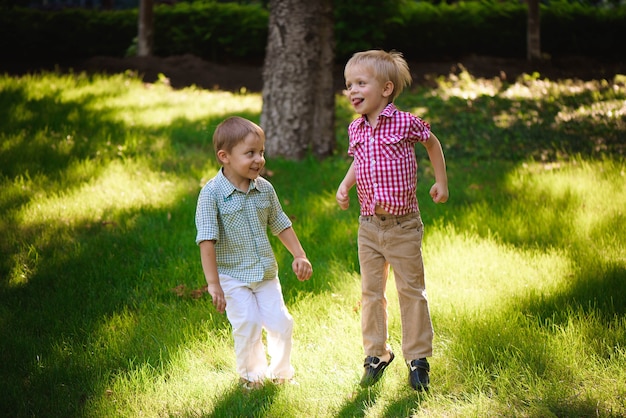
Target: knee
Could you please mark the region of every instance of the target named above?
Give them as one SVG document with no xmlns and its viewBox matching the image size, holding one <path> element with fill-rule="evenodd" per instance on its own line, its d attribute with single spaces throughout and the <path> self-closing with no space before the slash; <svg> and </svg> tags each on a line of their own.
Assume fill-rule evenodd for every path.
<svg viewBox="0 0 626 418">
<path fill-rule="evenodd" d="M 293 317 L 287 312 L 284 312 L 284 314 L 277 317 L 270 321 L 265 324 L 266 329 L 270 332 L 283 334 L 286 335 L 291 335 L 293 331 L 294 323 Z"/>
<path fill-rule="evenodd" d="M 238 334 L 252 335 L 261 332 L 263 325 L 258 315 L 249 314 L 249 313 L 237 319 L 236 323 L 231 323 L 233 329 L 233 333 Z"/>
</svg>

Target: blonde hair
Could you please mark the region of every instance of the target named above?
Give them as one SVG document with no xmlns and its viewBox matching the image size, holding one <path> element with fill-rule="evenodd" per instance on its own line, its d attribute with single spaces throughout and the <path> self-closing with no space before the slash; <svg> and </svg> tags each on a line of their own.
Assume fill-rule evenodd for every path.
<svg viewBox="0 0 626 418">
<path fill-rule="evenodd" d="M 373 70 L 377 79 L 382 83 L 389 81 L 393 82 L 394 88 L 389 100 L 391 102 L 400 95 L 404 88 L 410 85 L 412 81 L 411 74 L 407 63 L 403 57 L 402 53 L 397 51 L 369 50 L 355 53 L 348 61 L 345 67 L 344 74 L 349 69 L 355 66 L 367 66 Z"/>
<path fill-rule="evenodd" d="M 250 133 L 257 135 L 261 139 L 265 142 L 265 134 L 261 127 L 249 120 L 238 116 L 234 116 L 226 119 L 218 125 L 213 135 L 213 143 L 216 155 L 219 150 L 224 150 L 230 153 L 234 147 L 244 140 Z"/>
</svg>

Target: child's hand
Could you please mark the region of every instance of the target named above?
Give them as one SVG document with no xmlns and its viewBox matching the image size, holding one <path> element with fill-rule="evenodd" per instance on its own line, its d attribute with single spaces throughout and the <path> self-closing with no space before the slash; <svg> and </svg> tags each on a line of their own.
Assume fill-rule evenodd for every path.
<svg viewBox="0 0 626 418">
<path fill-rule="evenodd" d="M 445 203 L 448 199 L 449 195 L 448 194 L 448 190 L 447 186 L 445 186 L 439 183 L 435 183 L 431 188 L 430 190 L 430 194 L 432 198 L 435 203 Z"/>
<path fill-rule="evenodd" d="M 343 185 L 341 185 L 338 190 L 336 194 L 336 200 L 339 206 L 342 210 L 344 210 L 348 209 L 349 205 L 349 200 L 350 200 L 349 196 L 348 191 Z"/>
<path fill-rule="evenodd" d="M 307 280 L 311 277 L 312 273 L 312 265 L 306 257 L 296 257 L 292 264 L 292 268 L 298 279 L 298 280 L 303 281 Z"/>
<path fill-rule="evenodd" d="M 226 302 L 224 294 L 220 284 L 209 284 L 208 287 L 208 291 L 212 298 L 212 302 L 216 309 L 220 313 L 224 313 L 226 306 Z"/>
</svg>

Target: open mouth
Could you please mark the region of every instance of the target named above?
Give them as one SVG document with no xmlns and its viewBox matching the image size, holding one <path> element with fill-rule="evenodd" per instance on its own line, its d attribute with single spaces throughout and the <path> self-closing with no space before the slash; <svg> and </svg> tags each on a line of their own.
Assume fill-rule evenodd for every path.
<svg viewBox="0 0 626 418">
<path fill-rule="evenodd" d="M 355 107 L 359 106 L 364 100 L 365 99 L 359 98 L 356 98 L 352 99 L 352 105 Z"/>
</svg>

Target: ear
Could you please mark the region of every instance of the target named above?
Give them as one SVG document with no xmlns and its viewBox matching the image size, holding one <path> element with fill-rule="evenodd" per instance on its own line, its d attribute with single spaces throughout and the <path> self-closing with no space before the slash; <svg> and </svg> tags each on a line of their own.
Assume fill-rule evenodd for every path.
<svg viewBox="0 0 626 418">
<path fill-rule="evenodd" d="M 383 91 L 383 97 L 390 97 L 392 94 L 394 90 L 394 86 L 393 82 L 389 81 L 388 81 L 384 84 Z"/>
<path fill-rule="evenodd" d="M 221 163 L 223 164 L 227 163 L 229 158 L 228 157 L 229 155 L 225 150 L 221 149 L 217 151 L 217 156 Z"/>
</svg>

